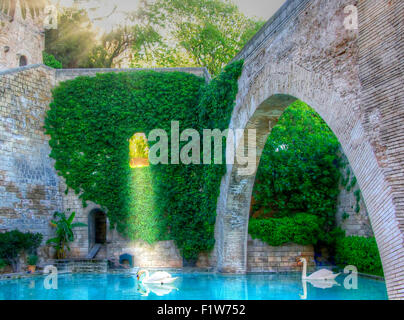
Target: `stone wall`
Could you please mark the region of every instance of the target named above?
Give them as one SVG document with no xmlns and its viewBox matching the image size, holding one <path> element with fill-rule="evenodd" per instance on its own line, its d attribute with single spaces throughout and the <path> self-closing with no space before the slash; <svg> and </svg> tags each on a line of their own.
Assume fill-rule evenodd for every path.
<svg viewBox="0 0 404 320">
<path fill-rule="evenodd" d="M 403 110 L 404 98 L 403 58 L 404 50 L 403 32 L 404 2 L 397 0 L 288 0 L 278 12 L 246 46 L 235 59 L 245 61 L 243 72 L 239 80 L 239 89 L 230 124 L 231 129 L 257 129 L 257 163 L 269 132 L 289 104 L 297 99 L 301 99 L 312 107 L 325 120 L 339 140 L 357 179 L 367 208 L 382 260 L 389 298 L 404 298 L 404 176 L 401 171 L 404 166 L 404 149 L 402 145 L 404 134 Z M 228 165 L 227 175 L 223 178 L 217 211 L 216 236 L 216 253 L 219 270 L 230 272 L 245 272 L 247 265 L 247 232 L 249 207 L 255 174 L 245 176 L 238 174 L 241 164 Z M 356 6 L 359 20 L 359 28 L 347 28 L 345 22 L 349 13 L 344 10 L 351 5 Z M 240 141 L 236 141 L 236 147 L 243 151 Z"/>
<path fill-rule="evenodd" d="M 183 72 L 188 73 L 204 78 L 208 82 L 211 78 L 207 68 L 191 67 L 185 68 L 130 68 L 104 68 L 82 69 L 62 69 L 56 70 L 56 83 L 63 81 L 70 80 L 76 78 L 80 76 L 94 76 L 99 73 L 122 72 L 150 71 L 161 72 Z"/>
<path fill-rule="evenodd" d="M 45 135 L 43 126 L 45 114 L 51 100 L 51 90 L 57 83 L 83 75 L 91 76 L 101 72 L 133 72 L 140 69 L 113 69 L 55 70 L 42 65 L 32 65 L 30 66 L 0 71 L 0 231 L 16 230 L 38 232 L 44 234 L 44 242 L 39 251 L 40 263 L 53 256 L 54 252 L 49 246 L 44 245 L 45 241 L 54 235 L 54 230 L 49 223 L 55 211 L 69 210 L 76 213 L 76 221 L 84 223 L 89 226 L 75 229 L 75 240 L 71 245 L 71 251 L 67 253 L 69 258 L 85 258 L 92 246 L 89 236 L 90 220 L 88 214 L 99 206 L 89 202 L 87 208 L 72 190 L 65 194 L 66 186 L 63 178 L 57 176 L 54 167 L 54 161 L 49 157 L 50 149 L 48 142 L 49 137 Z M 139 241 L 129 241 L 107 226 L 107 242 L 95 258 L 117 258 L 124 253 L 134 254 L 135 265 L 141 267 L 183 267 L 183 260 L 173 241 L 162 241 L 152 245 Z M 172 68 L 168 69 L 153 69 L 160 72 L 181 71 L 203 77 L 209 82 L 210 76 L 205 68 Z M 196 265 L 208 268 L 212 263 L 209 254 L 202 254 Z"/>
<path fill-rule="evenodd" d="M 44 49 L 44 39 L 43 16 L 32 18 L 29 9 L 25 18 L 25 20 L 22 16 L 19 1 L 17 1 L 14 17 L 12 17 L 0 12 L 0 69 L 14 68 L 19 66 L 19 62 L 20 56 L 26 56 L 28 64 L 35 64 L 42 63 L 42 52 Z"/>
<path fill-rule="evenodd" d="M 54 70 L 43 66 L 34 66 L 0 72 L 0 229 L 5 230 L 18 229 L 22 231 L 41 232 L 46 240 L 54 233 L 49 223 L 55 210 L 63 210 L 62 195 L 59 184 L 59 179 L 54 169 L 54 162 L 49 158 L 50 148 L 47 142 L 49 138 L 45 135 L 43 126 L 45 113 L 51 100 L 51 89 L 54 83 Z M 40 257 L 47 257 L 46 247 Z"/>
<path fill-rule="evenodd" d="M 313 269 L 315 267 L 314 256 L 314 249 L 312 245 L 306 246 L 291 244 L 287 244 L 280 246 L 274 247 L 267 244 L 258 239 L 252 239 L 249 235 L 247 254 L 247 272 L 296 272 L 302 270 L 302 266 L 298 266 L 298 258 L 303 257 L 307 259 L 309 269 Z"/>
<path fill-rule="evenodd" d="M 374 235 L 364 200 L 362 194 L 361 194 L 358 202 L 355 194 L 356 190 L 360 190 L 357 184 L 351 189 L 347 186 L 340 185 L 340 192 L 338 198 L 338 203 L 336 215 L 336 221 L 338 226 L 345 230 L 347 236 L 359 236 L 370 237 Z M 353 176 L 351 167 L 348 163 L 345 168 L 341 168 L 341 173 L 345 179 L 349 179 L 348 185 L 352 180 Z M 356 212 L 357 205 L 359 208 L 359 212 Z M 347 172 L 351 172 L 348 177 Z"/>
</svg>

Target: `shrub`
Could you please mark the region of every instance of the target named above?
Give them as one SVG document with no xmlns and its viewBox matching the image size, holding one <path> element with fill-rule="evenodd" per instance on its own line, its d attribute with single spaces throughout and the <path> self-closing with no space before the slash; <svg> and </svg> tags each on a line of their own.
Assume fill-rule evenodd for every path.
<svg viewBox="0 0 404 320">
<path fill-rule="evenodd" d="M 314 236 L 320 241 L 325 241 L 321 237 L 326 235 L 335 228 L 335 216 L 337 199 L 339 192 L 339 181 L 341 175 L 339 169 L 340 161 L 338 153 L 339 147 L 338 140 L 331 130 L 318 114 L 306 104 L 301 101 L 297 101 L 287 108 L 272 131 L 266 142 L 260 162 L 253 191 L 253 213 L 260 213 L 261 217 L 278 218 L 293 216 L 302 212 L 319 217 L 318 222 L 323 231 Z"/>
<path fill-rule="evenodd" d="M 80 222 L 73 222 L 76 214 L 75 212 L 72 212 L 68 218 L 64 212 L 55 212 L 54 215 L 55 220 L 51 220 L 51 224 L 56 228 L 56 237 L 47 240 L 46 244 L 53 244 L 57 254 L 57 258 L 62 259 L 66 258 L 66 250 L 70 251 L 70 248 L 69 244 L 74 241 L 74 229 L 80 227 L 84 227 L 88 225 Z"/>
<path fill-rule="evenodd" d="M 336 243 L 336 250 L 335 261 L 338 266 L 343 267 L 347 265 L 352 265 L 356 266 L 359 272 L 367 273 L 376 275 L 383 276 L 383 272 L 382 265 L 376 241 L 374 237 L 369 237 L 369 238 L 357 236 L 350 236 L 348 237 L 338 239 Z"/>
<path fill-rule="evenodd" d="M 302 245 L 317 244 L 318 235 L 321 231 L 319 219 L 318 217 L 313 215 L 300 213 L 290 217 L 275 218 L 269 219 L 251 219 L 249 223 L 249 232 L 253 239 L 258 238 L 272 246 L 279 246 L 286 243 L 290 243 L 290 242 Z"/>
<path fill-rule="evenodd" d="M 0 270 L 1 270 L 9 264 L 7 263 L 6 260 L 0 258 Z"/>
<path fill-rule="evenodd" d="M 62 63 L 55 58 L 52 54 L 49 54 L 45 52 L 43 52 L 43 63 L 46 65 L 55 69 L 62 69 Z"/>
<path fill-rule="evenodd" d="M 36 255 L 30 255 L 27 259 L 27 264 L 33 266 L 35 266 L 37 264 L 38 260 L 38 256 Z"/>
<path fill-rule="evenodd" d="M 17 272 L 19 268 L 18 261 L 19 256 L 23 251 L 34 252 L 38 248 L 42 241 L 43 236 L 39 233 L 29 233 L 31 232 L 24 233 L 17 230 L 12 231 L 3 233 L 0 233 L 0 258 L 3 259 L 12 266 L 14 272 Z"/>
</svg>

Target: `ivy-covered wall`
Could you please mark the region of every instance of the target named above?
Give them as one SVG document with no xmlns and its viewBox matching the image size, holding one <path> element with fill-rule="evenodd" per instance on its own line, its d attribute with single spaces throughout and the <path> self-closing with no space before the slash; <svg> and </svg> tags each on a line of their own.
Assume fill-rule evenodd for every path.
<svg viewBox="0 0 404 320">
<path fill-rule="evenodd" d="M 214 243 L 213 235 L 220 180 L 224 172 L 225 165 L 166 165 L 160 164 L 142 168 L 130 168 L 129 139 L 136 133 L 140 132 L 149 135 L 150 131 L 157 128 L 165 130 L 171 144 L 171 121 L 179 121 L 180 131 L 190 127 L 199 131 L 208 128 L 226 129 L 237 92 L 237 80 L 241 72 L 242 62 L 237 62 L 228 66 L 222 74 L 208 84 L 201 78 L 180 72 L 162 73 L 143 71 L 132 73 L 117 73 L 100 74 L 94 77 L 82 77 L 61 83 L 53 92 L 53 99 L 45 121 L 46 130 L 51 137 L 50 144 L 52 148 L 51 157 L 56 160 L 55 167 L 59 175 L 65 178 L 67 186 L 81 197 L 84 205 L 88 202 L 96 203 L 107 212 L 111 227 L 130 240 L 142 239 L 151 243 L 160 240 L 174 240 L 185 259 L 196 260 L 201 252 L 212 250 Z M 150 148 L 156 142 L 149 141 Z M 180 148 L 188 142 L 182 141 Z"/>
</svg>

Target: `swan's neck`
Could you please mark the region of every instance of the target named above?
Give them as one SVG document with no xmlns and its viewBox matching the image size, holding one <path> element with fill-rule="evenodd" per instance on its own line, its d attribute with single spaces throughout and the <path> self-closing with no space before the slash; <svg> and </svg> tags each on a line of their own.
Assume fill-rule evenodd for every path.
<svg viewBox="0 0 404 320">
<path fill-rule="evenodd" d="M 149 278 L 149 274 L 148 270 L 141 270 L 140 273 L 145 274 L 141 280 L 139 276 L 139 279 L 141 282 L 142 282 L 147 279 Z"/>
<path fill-rule="evenodd" d="M 307 277 L 307 263 L 306 259 L 303 258 L 302 261 L 303 259 L 303 266 L 302 275 L 302 279 L 306 279 Z"/>
</svg>

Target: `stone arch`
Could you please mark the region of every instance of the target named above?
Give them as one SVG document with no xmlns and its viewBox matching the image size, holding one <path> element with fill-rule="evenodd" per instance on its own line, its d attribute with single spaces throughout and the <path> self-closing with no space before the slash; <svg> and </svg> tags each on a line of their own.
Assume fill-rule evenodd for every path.
<svg viewBox="0 0 404 320">
<path fill-rule="evenodd" d="M 387 287 L 390 297 L 395 293 L 393 282 L 401 272 L 396 264 L 403 265 L 404 251 L 399 223 L 391 194 L 391 187 L 383 174 L 382 169 L 362 125 L 360 114 L 358 113 L 359 103 L 357 98 L 359 91 L 348 93 L 339 91 L 333 85 L 331 79 L 291 63 L 268 63 L 257 72 L 253 72 L 254 65 L 247 62 L 239 82 L 239 91 L 230 124 L 230 129 L 256 129 L 257 137 L 257 153 L 256 170 L 258 165 L 267 137 L 286 107 L 298 99 L 307 103 L 322 117 L 336 135 L 351 166 L 361 189 L 378 245 L 383 265 Z M 227 166 L 227 172 L 222 181 L 217 211 L 216 236 L 216 256 L 218 270 L 222 272 L 246 273 L 248 224 L 251 195 L 255 179 L 256 169 L 251 176 L 242 176 L 238 174 L 239 164 Z M 236 149 L 244 148 L 237 140 Z"/>
</svg>

